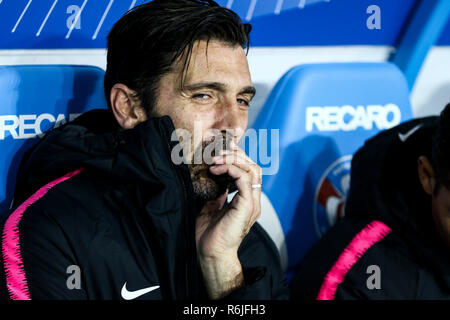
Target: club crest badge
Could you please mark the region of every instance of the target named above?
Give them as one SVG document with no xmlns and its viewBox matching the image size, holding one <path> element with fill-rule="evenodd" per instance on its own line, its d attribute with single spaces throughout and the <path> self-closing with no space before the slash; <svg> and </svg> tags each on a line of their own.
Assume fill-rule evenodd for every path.
<svg viewBox="0 0 450 320">
<path fill-rule="evenodd" d="M 344 216 L 345 208 L 345 204 L 350 186 L 350 172 L 352 155 L 346 155 L 333 162 L 324 172 L 317 186 L 314 201 L 313 212 L 316 230 L 319 237 L 320 237 L 332 226 L 340 219 Z"/>
</svg>

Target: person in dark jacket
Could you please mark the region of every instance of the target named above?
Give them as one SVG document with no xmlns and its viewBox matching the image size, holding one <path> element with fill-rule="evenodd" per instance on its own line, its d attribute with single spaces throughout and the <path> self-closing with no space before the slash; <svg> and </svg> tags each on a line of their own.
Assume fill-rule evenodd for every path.
<svg viewBox="0 0 450 320">
<path fill-rule="evenodd" d="M 85 113 L 74 121 L 51 131 L 24 157 L 20 169 L 12 208 L 2 227 L 2 256 L 0 268 L 0 294 L 7 299 L 177 299 L 188 300 L 225 299 L 287 299 L 288 291 L 275 245 L 256 220 L 260 216 L 261 170 L 237 145 L 247 125 L 248 106 L 255 93 L 250 77 L 245 50 L 251 26 L 243 23 L 235 13 L 208 0 L 155 0 L 131 10 L 115 24 L 109 35 L 105 89 L 109 110 L 96 110 Z M 174 160 L 181 139 L 172 139 L 180 128 L 192 134 L 199 128 L 202 140 L 185 144 L 193 148 L 182 148 L 182 163 Z M 195 154 L 188 150 L 205 150 L 213 143 L 230 136 L 225 149 L 211 154 L 210 163 L 192 161 Z M 226 195 L 234 189 L 238 191 L 228 204 Z"/>
<path fill-rule="evenodd" d="M 352 162 L 350 190 L 345 212 L 345 217 L 329 230 L 310 252 L 299 268 L 291 284 L 292 299 L 317 299 L 321 300 L 346 299 L 378 299 L 382 300 L 397 299 L 450 299 L 450 103 L 438 117 L 421 118 L 409 121 L 379 134 L 368 141 L 355 155 Z"/>
</svg>

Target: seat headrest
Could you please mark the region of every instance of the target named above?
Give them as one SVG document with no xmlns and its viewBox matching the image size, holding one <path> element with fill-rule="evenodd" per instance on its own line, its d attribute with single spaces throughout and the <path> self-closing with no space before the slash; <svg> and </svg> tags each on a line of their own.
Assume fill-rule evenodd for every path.
<svg viewBox="0 0 450 320">
<path fill-rule="evenodd" d="M 103 87 L 104 71 L 100 68 L 89 66 L 55 65 L 30 65 L 26 66 L 0 66 L 0 150 L 3 150 L 0 154 L 0 213 L 2 214 L 8 209 L 14 191 L 15 181 L 19 164 L 24 152 L 37 142 L 44 132 L 54 127 L 66 123 L 85 111 L 100 108 L 107 108 Z"/>
<path fill-rule="evenodd" d="M 268 129 L 267 137 L 271 136 L 271 130 L 278 130 L 279 145 L 271 150 L 271 141 L 269 137 L 267 149 L 271 151 L 271 161 L 269 165 L 258 162 L 263 168 L 263 173 L 269 166 L 275 166 L 277 170 L 266 170 L 270 175 L 263 176 L 263 189 L 277 213 L 285 236 L 289 268 L 294 268 L 313 245 L 345 211 L 345 201 L 350 179 L 350 168 L 352 156 L 365 140 L 382 130 L 387 129 L 412 118 L 408 85 L 401 71 L 392 63 L 323 63 L 297 66 L 288 71 L 277 83 L 254 123 L 253 129 Z"/>
</svg>

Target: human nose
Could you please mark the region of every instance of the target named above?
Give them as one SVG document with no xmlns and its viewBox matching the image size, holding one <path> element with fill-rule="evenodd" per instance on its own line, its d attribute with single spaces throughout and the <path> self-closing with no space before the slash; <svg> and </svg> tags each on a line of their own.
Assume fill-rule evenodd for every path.
<svg viewBox="0 0 450 320">
<path fill-rule="evenodd" d="M 229 130 L 235 131 L 234 135 L 242 134 L 242 132 L 245 128 L 247 124 L 248 117 L 247 110 L 243 111 L 241 106 L 237 103 L 236 99 L 229 99 L 222 101 L 222 102 L 219 108 L 217 108 L 216 122 L 214 128 L 219 130 L 222 132 Z"/>
</svg>

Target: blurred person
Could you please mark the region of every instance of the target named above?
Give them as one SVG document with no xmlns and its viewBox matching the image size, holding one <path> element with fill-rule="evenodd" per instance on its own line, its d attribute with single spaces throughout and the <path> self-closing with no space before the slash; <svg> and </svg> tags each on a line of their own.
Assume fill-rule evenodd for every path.
<svg viewBox="0 0 450 320">
<path fill-rule="evenodd" d="M 243 23 L 235 13 L 208 0 L 155 0 L 132 9 L 114 25 L 108 37 L 107 69 L 104 84 L 109 110 L 96 110 L 85 113 L 74 121 L 51 131 L 25 156 L 21 164 L 12 208 L 2 227 L 2 256 L 0 270 L 0 294 L 9 299 L 191 299 L 283 299 L 288 297 L 288 290 L 282 273 L 277 249 L 268 235 L 256 221 L 260 215 L 261 169 L 237 145 L 247 125 L 249 103 L 256 92 L 251 81 L 246 54 L 251 26 Z M 180 141 L 171 141 L 174 129 L 183 129 L 194 135 L 195 124 L 200 125 L 202 140 L 192 148 L 203 151 L 220 136 L 224 137 L 235 131 L 227 150 L 212 154 L 211 163 L 173 163 L 173 151 Z M 226 200 L 231 188 L 238 190 L 230 202 Z M 182 155 L 189 161 L 193 158 L 193 152 Z"/>
<path fill-rule="evenodd" d="M 309 253 L 299 268 L 291 284 L 292 299 L 340 300 L 345 299 L 378 299 L 382 300 L 399 299 L 450 299 L 450 103 L 438 117 L 430 117 L 411 120 L 381 133 L 369 140 L 355 155 L 352 162 L 350 190 L 343 219 L 328 231 Z"/>
</svg>

